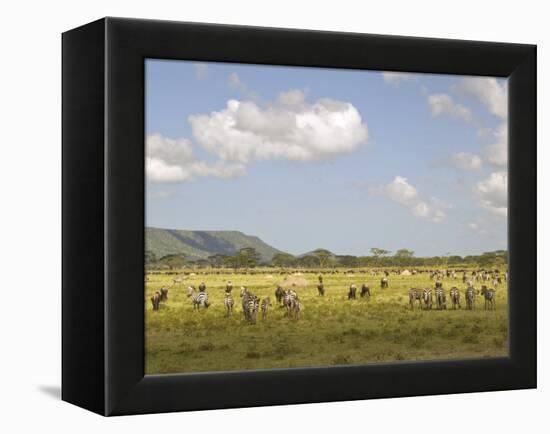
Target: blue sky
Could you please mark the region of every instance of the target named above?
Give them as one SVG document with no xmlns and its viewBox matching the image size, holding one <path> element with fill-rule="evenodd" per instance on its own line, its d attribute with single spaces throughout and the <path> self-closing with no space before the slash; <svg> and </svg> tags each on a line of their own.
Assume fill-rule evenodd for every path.
<svg viewBox="0 0 550 434">
<path fill-rule="evenodd" d="M 465 255 L 506 248 L 507 208 L 507 81 L 494 78 L 289 67 L 157 60 L 146 60 L 146 164 L 147 178 L 146 225 L 174 229 L 211 230 L 237 230 L 259 237 L 275 247 L 297 255 L 322 246 L 338 254 L 366 255 L 371 247 L 413 249 L 417 256 L 454 254 Z"/>
</svg>

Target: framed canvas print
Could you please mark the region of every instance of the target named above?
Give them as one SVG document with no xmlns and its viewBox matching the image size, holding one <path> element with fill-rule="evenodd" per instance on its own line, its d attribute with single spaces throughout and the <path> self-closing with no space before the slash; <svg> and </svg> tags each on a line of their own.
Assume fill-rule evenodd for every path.
<svg viewBox="0 0 550 434">
<path fill-rule="evenodd" d="M 63 33 L 63 399 L 103 415 L 114 415 L 528 388 L 536 387 L 536 47 L 527 45 L 107 18 Z"/>
</svg>

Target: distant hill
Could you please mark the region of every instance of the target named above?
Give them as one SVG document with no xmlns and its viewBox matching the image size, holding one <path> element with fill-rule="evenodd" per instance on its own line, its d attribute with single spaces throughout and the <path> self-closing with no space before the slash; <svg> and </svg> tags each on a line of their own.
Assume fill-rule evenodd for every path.
<svg viewBox="0 0 550 434">
<path fill-rule="evenodd" d="M 270 262 L 274 254 L 282 252 L 277 249 L 269 245 L 256 236 L 250 236 L 238 231 L 199 231 L 166 229 L 147 227 L 145 235 L 146 241 L 146 250 L 152 251 L 158 259 L 168 254 L 184 253 L 189 260 L 205 259 L 209 256 L 216 254 L 222 254 L 231 255 L 235 253 L 240 249 L 247 247 L 253 247 L 260 254 L 262 262 Z"/>
</svg>

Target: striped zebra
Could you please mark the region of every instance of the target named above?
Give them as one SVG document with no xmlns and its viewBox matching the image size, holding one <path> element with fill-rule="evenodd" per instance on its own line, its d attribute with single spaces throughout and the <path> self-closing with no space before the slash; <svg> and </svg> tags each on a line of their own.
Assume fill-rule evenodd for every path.
<svg viewBox="0 0 550 434">
<path fill-rule="evenodd" d="M 432 307 L 432 289 L 430 288 L 425 288 L 423 291 L 422 297 L 424 304 L 424 309 L 431 309 Z"/>
<path fill-rule="evenodd" d="M 298 314 L 301 307 L 298 297 L 297 293 L 293 289 L 289 290 L 286 290 L 283 297 L 283 305 L 287 310 L 287 315 L 290 317 L 295 317 L 296 311 L 298 311 Z"/>
<path fill-rule="evenodd" d="M 277 286 L 276 290 L 275 291 L 275 296 L 277 303 L 279 303 L 281 306 L 283 302 L 284 292 L 283 288 L 281 286 Z"/>
<path fill-rule="evenodd" d="M 225 312 L 226 316 L 232 315 L 233 312 L 234 300 L 232 295 L 231 292 L 225 292 L 224 297 L 224 304 Z"/>
<path fill-rule="evenodd" d="M 294 319 L 297 320 L 300 318 L 300 314 L 302 309 L 302 306 L 300 301 L 297 295 L 294 291 L 291 291 L 288 303 L 288 313 L 289 317 Z"/>
<path fill-rule="evenodd" d="M 161 294 L 157 290 L 151 297 L 152 306 L 152 310 L 154 311 L 159 310 Z"/>
<path fill-rule="evenodd" d="M 259 304 L 259 302 L 258 297 L 252 294 L 248 294 L 248 296 L 246 296 L 245 315 L 246 319 L 252 324 L 256 324 L 256 315 L 258 310 Z"/>
<path fill-rule="evenodd" d="M 383 277 L 381 280 L 381 288 L 388 288 L 388 278 L 386 277 Z M 387 274 L 385 275 L 387 276 Z"/>
<path fill-rule="evenodd" d="M 268 319 L 267 318 L 268 309 L 271 305 L 270 298 L 268 297 L 264 299 L 263 299 L 261 304 L 262 318 L 264 320 Z"/>
<path fill-rule="evenodd" d="M 360 296 L 363 297 L 361 298 L 367 297 L 369 298 L 371 294 L 370 293 L 370 288 L 365 284 L 362 285 Z"/>
<path fill-rule="evenodd" d="M 324 284 L 322 282 L 317 285 L 318 293 L 319 296 L 324 296 L 325 291 L 324 286 Z"/>
<path fill-rule="evenodd" d="M 481 295 L 485 296 L 484 297 L 485 305 L 484 304 L 485 310 L 494 310 L 496 309 L 495 296 L 495 290 L 493 289 L 489 289 L 484 285 L 481 290 Z"/>
<path fill-rule="evenodd" d="M 249 299 L 252 295 L 253 294 L 250 294 L 247 288 L 243 286 L 241 286 L 240 296 L 242 300 L 242 304 L 243 312 L 245 319 L 248 320 L 248 310 L 247 312 L 248 307 L 248 303 Z"/>
<path fill-rule="evenodd" d="M 474 287 L 470 285 L 466 290 L 465 296 L 466 302 L 466 309 L 471 310 L 475 309 L 475 289 Z"/>
<path fill-rule="evenodd" d="M 456 308 L 457 305 L 459 309 L 461 308 L 460 301 L 460 293 L 458 288 L 453 286 L 450 290 L 450 297 L 453 309 L 457 309 Z"/>
<path fill-rule="evenodd" d="M 349 288 L 348 295 L 348 300 L 355 299 L 356 299 L 356 294 L 357 288 L 355 284 L 351 284 Z"/>
<path fill-rule="evenodd" d="M 441 285 L 440 287 L 436 287 L 435 292 L 436 305 L 438 310 L 446 309 L 446 298 L 445 293 Z"/>
<path fill-rule="evenodd" d="M 200 310 L 200 308 L 208 308 L 210 304 L 208 300 L 208 294 L 204 291 L 197 291 L 194 286 L 188 286 L 188 297 L 190 297 L 194 308 L 194 310 Z"/>
<path fill-rule="evenodd" d="M 410 308 L 412 309 L 414 308 L 414 304 L 417 300 L 421 309 L 422 307 L 422 290 L 415 288 L 410 288 L 409 291 L 409 300 Z"/>
</svg>

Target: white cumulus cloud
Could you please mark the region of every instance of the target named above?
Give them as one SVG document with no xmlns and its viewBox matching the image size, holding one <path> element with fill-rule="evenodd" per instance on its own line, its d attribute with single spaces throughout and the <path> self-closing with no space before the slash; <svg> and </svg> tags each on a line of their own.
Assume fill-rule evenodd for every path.
<svg viewBox="0 0 550 434">
<path fill-rule="evenodd" d="M 458 103 L 454 102 L 452 98 L 447 94 L 433 94 L 428 96 L 428 105 L 433 116 L 438 116 L 445 115 L 468 122 L 472 121 L 472 113 L 468 108 Z"/>
<path fill-rule="evenodd" d="M 508 161 L 508 126 L 505 120 L 496 130 L 493 131 L 493 135 L 494 139 L 492 143 L 485 147 L 485 155 L 487 160 L 492 164 L 496 166 L 506 166 Z"/>
<path fill-rule="evenodd" d="M 392 200 L 407 208 L 413 215 L 435 223 L 440 223 L 447 217 L 444 209 L 449 207 L 442 202 L 434 198 L 427 200 L 422 198 L 416 188 L 410 184 L 406 178 L 397 175 L 392 182 L 382 187 L 382 193 Z"/>
<path fill-rule="evenodd" d="M 478 155 L 464 152 L 454 153 L 451 159 L 453 166 L 459 169 L 467 171 L 479 171 L 482 167 L 482 159 Z"/>
<path fill-rule="evenodd" d="M 475 98 L 489 110 L 489 112 L 498 117 L 503 119 L 507 118 L 508 103 L 507 92 L 507 83 L 499 81 L 495 78 L 487 77 L 464 77 L 456 87 L 458 91 L 471 96 Z"/>
<path fill-rule="evenodd" d="M 409 81 L 415 79 L 415 75 L 411 73 L 402 72 L 384 71 L 382 73 L 383 80 L 388 83 L 393 84 L 398 84 L 404 81 Z"/>
<path fill-rule="evenodd" d="M 194 156 L 191 142 L 187 139 L 174 139 L 165 137 L 158 133 L 149 135 L 146 137 L 146 173 L 148 181 L 159 182 L 179 182 L 188 181 L 201 176 L 210 176 L 224 178 L 228 178 L 236 176 L 242 176 L 245 172 L 245 167 L 240 164 L 227 164 L 221 161 L 210 163 L 198 160 Z"/>
<path fill-rule="evenodd" d="M 302 161 L 312 161 L 324 159 L 351 152 L 367 141 L 367 129 L 357 109 L 351 103 L 328 99 L 321 99 L 313 103 L 306 103 L 304 93 L 298 89 L 280 94 L 275 102 L 264 106 L 251 101 L 230 100 L 224 109 L 207 114 L 193 115 L 189 118 L 195 140 L 207 151 L 224 161 L 229 161 L 245 164 L 258 160 L 283 159 Z M 233 81 L 238 84 L 238 77 L 234 77 Z"/>
<path fill-rule="evenodd" d="M 508 177 L 507 172 L 503 171 L 491 173 L 488 178 L 478 182 L 474 188 L 474 192 L 480 201 L 481 205 L 486 209 L 495 214 L 503 217 L 507 217 L 508 206 L 507 208 L 508 188 Z"/>
</svg>

